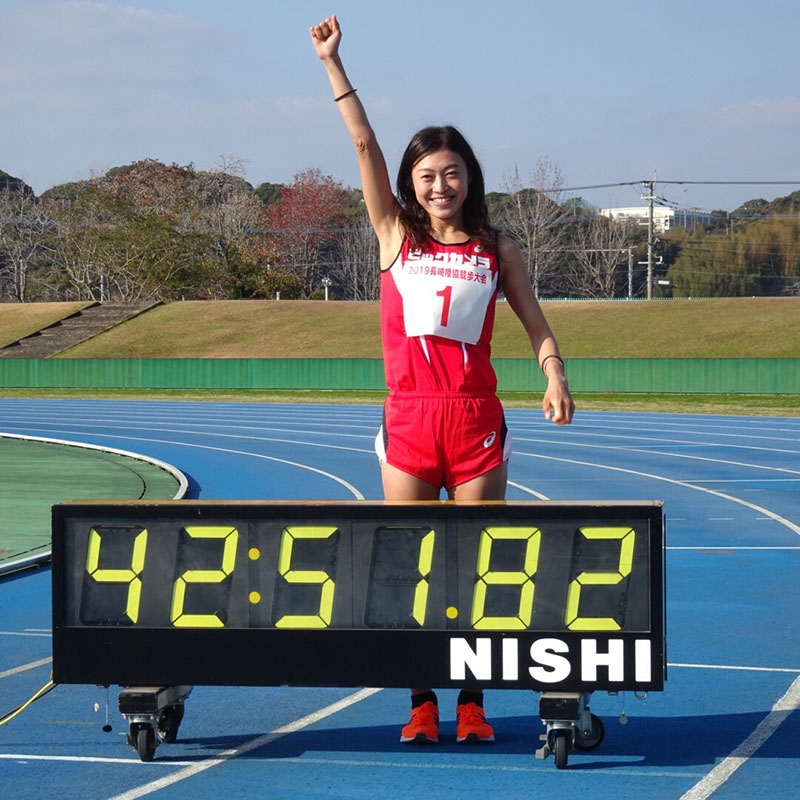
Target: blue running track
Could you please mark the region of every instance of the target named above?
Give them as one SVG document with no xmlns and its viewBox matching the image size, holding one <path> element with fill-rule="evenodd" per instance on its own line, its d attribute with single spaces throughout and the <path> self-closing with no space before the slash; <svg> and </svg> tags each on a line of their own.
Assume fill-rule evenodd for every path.
<svg viewBox="0 0 800 800">
<path fill-rule="evenodd" d="M 407 720 L 408 698 L 402 690 L 198 687 L 189 699 L 178 742 L 159 746 L 154 762 L 145 765 L 125 743 L 114 687 L 110 693 L 112 733 L 103 733 L 106 692 L 93 687 L 60 686 L 0 729 L 0 795 L 29 800 L 68 798 L 323 798 L 472 797 L 601 798 L 752 798 L 772 794 L 794 798 L 800 787 L 800 419 L 581 412 L 569 428 L 550 426 L 536 409 L 506 412 L 516 448 L 511 461 L 509 499 L 666 500 L 669 676 L 665 691 L 646 697 L 594 695 L 591 708 L 605 721 L 606 739 L 596 751 L 572 754 L 566 771 L 533 757 L 541 729 L 532 692 L 498 690 L 487 693 L 487 711 L 498 738 L 494 744 L 469 749 L 455 744 L 454 691 L 439 692 L 443 718 L 440 746 L 413 749 L 399 744 L 399 727 Z M 0 400 L 0 430 L 100 444 L 145 454 L 175 465 L 190 477 L 190 497 L 210 499 L 380 499 L 381 489 L 372 442 L 381 418 L 381 408 L 318 405 Z M 0 580 L 0 713 L 20 704 L 48 680 L 50 651 L 49 569 Z"/>
</svg>

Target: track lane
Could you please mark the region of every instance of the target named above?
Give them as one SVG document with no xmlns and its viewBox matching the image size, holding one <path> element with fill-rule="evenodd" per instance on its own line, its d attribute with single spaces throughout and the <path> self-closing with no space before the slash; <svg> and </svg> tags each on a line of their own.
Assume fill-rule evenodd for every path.
<svg viewBox="0 0 800 800">
<path fill-rule="evenodd" d="M 570 769 L 563 773 L 531 758 L 537 732 L 533 698 L 527 693 L 491 692 L 489 712 L 502 738 L 495 747 L 470 752 L 452 745 L 426 752 L 402 750 L 396 745 L 396 727 L 406 714 L 406 693 L 389 689 L 321 723 L 190 779 L 192 794 L 217 796 L 228 788 L 284 787 L 296 796 L 378 797 L 391 773 L 411 793 L 433 790 L 445 793 L 467 780 L 476 791 L 509 794 L 530 790 L 532 779 L 541 792 L 579 791 L 591 797 L 673 798 L 691 789 L 750 736 L 797 677 L 799 632 L 790 620 L 798 562 L 796 535 L 773 518 L 759 519 L 760 511 L 697 489 L 703 487 L 753 502 L 749 490 L 760 489 L 753 504 L 796 524 L 800 515 L 791 477 L 761 467 L 789 469 L 772 450 L 791 449 L 800 425 L 784 419 L 750 423 L 745 420 L 682 418 L 674 422 L 655 415 L 580 415 L 582 427 L 571 430 L 545 426 L 536 412 L 510 410 L 506 418 L 519 443 L 533 431 L 537 455 L 563 456 L 572 443 L 603 443 L 589 467 L 522 456 L 512 457 L 511 480 L 529 490 L 557 498 L 666 498 L 669 546 L 693 548 L 669 551 L 670 662 L 693 666 L 672 666 L 667 690 L 642 702 L 625 700 L 631 723 L 624 729 L 616 722 L 622 698 L 597 697 L 593 706 L 607 724 L 608 738 L 599 751 L 570 758 Z M 192 443 L 218 428 L 240 437 L 252 428 L 260 440 L 239 449 L 300 461 L 315 450 L 321 455 L 313 464 L 331 464 L 335 449 L 314 446 L 314 430 L 321 432 L 315 444 L 337 442 L 353 448 L 340 472 L 367 497 L 381 496 L 374 456 L 364 444 L 380 422 L 380 409 L 281 407 L 276 409 L 228 404 L 218 410 L 182 406 L 169 411 L 169 425 L 181 418 L 183 427 L 194 428 Z M 237 690 L 204 689 L 191 697 L 186 723 L 187 742 L 160 748 L 156 756 L 186 760 L 183 753 L 223 750 L 225 743 L 252 729 L 255 712 L 260 730 L 273 730 L 271 703 L 309 690 L 248 690 L 246 706 L 227 718 L 218 714 Z M 771 748 L 781 753 L 781 730 L 792 729 L 799 712 L 788 709 L 780 728 L 716 790 L 721 797 L 763 774 L 758 756 Z M 33 405 L 12 424 L 59 425 L 58 408 Z M 279 491 L 284 485 L 264 481 L 264 472 L 238 467 L 239 489 Z M 123 409 L 109 402 L 101 408 L 85 403 L 77 416 L 92 424 L 103 419 L 119 422 Z M 157 418 L 170 404 L 125 404 L 138 423 L 169 427 Z M 656 429 L 642 432 L 654 445 L 631 448 L 630 431 L 649 425 Z M 197 470 L 204 492 L 220 474 L 214 466 Z M 663 456 L 659 449 L 694 455 L 702 446 L 709 461 Z M 765 461 L 732 457 L 735 448 L 715 446 L 742 443 L 741 453 L 762 453 Z M 445 694 L 443 731 L 451 729 L 453 697 Z M 164 440 L 140 443 L 140 448 L 180 452 Z M 158 797 L 185 797 L 186 784 L 159 791 Z M 303 435 L 265 435 L 265 428 L 302 429 Z M 606 469 L 621 465 L 655 477 L 635 476 Z M 736 632 L 757 629 L 760 648 Z M 0 400 L 0 427 L 10 420 L 5 402 Z M 791 775 L 795 761 L 781 756 L 779 764 Z M 740 602 L 724 596 L 733 589 L 749 595 Z M 753 439 L 760 431 L 774 437 L 763 446 Z M 512 486 L 508 496 L 523 499 L 531 495 Z M 701 743 L 686 733 L 692 729 L 705 732 Z M 326 434 L 353 432 L 353 442 Z M 92 751 L 90 736 L 75 744 Z M 186 450 L 197 468 L 199 451 Z M 744 550 L 767 545 L 781 550 Z M 97 739 L 96 728 L 82 726 Z M 676 433 L 683 442 L 668 441 Z"/>
</svg>

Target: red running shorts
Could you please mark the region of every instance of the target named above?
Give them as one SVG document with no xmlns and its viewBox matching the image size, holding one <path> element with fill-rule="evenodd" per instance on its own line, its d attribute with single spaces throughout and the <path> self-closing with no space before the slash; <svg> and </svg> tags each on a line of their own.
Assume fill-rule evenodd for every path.
<svg viewBox="0 0 800 800">
<path fill-rule="evenodd" d="M 511 452 L 511 437 L 508 433 L 501 404 L 494 394 L 476 396 L 471 394 L 398 392 L 389 395 L 384 404 L 383 424 L 375 440 L 375 449 L 381 461 L 436 486 L 450 489 L 485 473 L 508 459 Z"/>
</svg>

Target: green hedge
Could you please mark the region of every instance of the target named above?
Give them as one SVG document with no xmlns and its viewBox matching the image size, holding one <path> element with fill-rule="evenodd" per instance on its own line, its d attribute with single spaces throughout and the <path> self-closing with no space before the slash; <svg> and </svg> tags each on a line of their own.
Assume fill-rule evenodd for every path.
<svg viewBox="0 0 800 800">
<path fill-rule="evenodd" d="M 0 359 L 0 386 L 8 388 L 120 388 L 143 389 L 249 389 L 384 390 L 383 362 L 379 359 Z M 572 391 L 583 392 L 726 394 L 800 394 L 800 359 L 575 359 L 567 361 L 567 373 Z M 535 361 L 528 359 L 498 359 L 493 362 L 501 391 L 538 391 L 544 388 L 544 379 Z"/>
</svg>

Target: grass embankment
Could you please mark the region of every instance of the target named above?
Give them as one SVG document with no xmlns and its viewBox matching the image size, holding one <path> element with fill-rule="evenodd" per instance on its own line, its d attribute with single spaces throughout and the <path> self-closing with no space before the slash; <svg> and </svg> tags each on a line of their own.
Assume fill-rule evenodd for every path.
<svg viewBox="0 0 800 800">
<path fill-rule="evenodd" d="M 88 301 L 68 303 L 0 303 L 0 348 L 5 346 L 65 318 L 88 305 Z"/>
<path fill-rule="evenodd" d="M 70 358 L 381 358 L 379 308 L 377 303 L 302 301 L 198 301 L 172 303 L 156 308 L 59 355 Z M 800 298 L 737 298 L 727 299 L 639 302 L 575 302 L 543 303 L 543 308 L 566 358 L 772 358 L 800 357 Z M 498 303 L 493 345 L 494 358 L 532 358 L 526 335 L 507 303 Z"/>
<path fill-rule="evenodd" d="M 71 358 L 381 358 L 379 309 L 377 303 L 306 301 L 240 301 L 197 301 L 177 302 L 158 307 L 72 348 L 57 357 Z"/>
<path fill-rule="evenodd" d="M 378 303 L 275 301 L 178 302 L 158 307 L 60 355 L 69 358 L 381 358 Z M 565 358 L 800 358 L 800 298 L 740 298 L 666 302 L 557 302 L 543 304 L 544 311 L 560 343 Z M 577 394 L 578 410 L 613 410 L 789 416 L 800 416 L 800 396 Z M 102 398 L 271 402 L 381 403 L 384 392 L 345 392 L 126 390 L 3 389 L 3 397 Z M 532 356 L 522 327 L 506 303 L 498 304 L 492 355 L 499 358 L 524 358 Z M 0 342 L 11 334 L 12 311 L 26 318 L 26 333 L 36 329 L 34 314 L 58 308 L 58 315 L 66 316 L 65 304 L 0 305 Z M 542 398 L 539 394 L 506 393 L 501 396 L 506 407 L 526 407 L 538 412 Z"/>
</svg>

